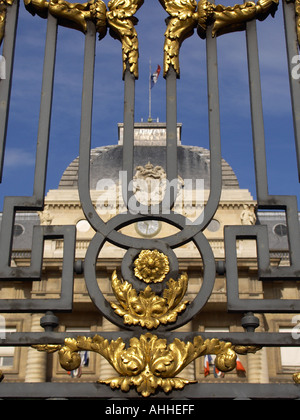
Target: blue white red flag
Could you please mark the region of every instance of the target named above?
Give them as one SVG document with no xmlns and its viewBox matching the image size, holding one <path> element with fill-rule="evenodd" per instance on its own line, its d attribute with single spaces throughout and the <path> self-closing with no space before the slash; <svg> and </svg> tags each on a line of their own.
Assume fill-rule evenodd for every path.
<svg viewBox="0 0 300 420">
<path fill-rule="evenodd" d="M 204 361 L 204 374 L 206 378 L 209 374 L 210 376 L 210 366 L 212 363 L 212 359 L 211 355 L 206 355 Z"/>
<path fill-rule="evenodd" d="M 159 64 L 158 66 L 156 72 L 151 75 L 151 90 L 154 87 L 158 80 L 159 74 L 160 76 L 161 68 Z"/>
</svg>

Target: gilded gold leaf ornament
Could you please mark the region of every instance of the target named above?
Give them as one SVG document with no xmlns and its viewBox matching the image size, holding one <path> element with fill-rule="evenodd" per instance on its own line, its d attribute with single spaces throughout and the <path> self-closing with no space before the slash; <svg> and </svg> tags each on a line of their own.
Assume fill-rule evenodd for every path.
<svg viewBox="0 0 300 420">
<path fill-rule="evenodd" d="M 170 66 L 172 66 L 178 75 L 180 74 L 179 53 L 182 42 L 192 35 L 197 22 L 197 17 L 195 13 L 197 8 L 197 4 L 196 0 L 159 0 L 162 6 L 171 17 L 167 21 L 167 29 L 165 33 L 164 58 L 164 76 L 166 76 L 169 70 Z"/>
<path fill-rule="evenodd" d="M 124 392 L 128 392 L 132 386 L 144 397 L 148 397 L 160 388 L 166 393 L 170 392 L 174 389 L 182 389 L 187 385 L 195 382 L 177 376 L 185 368 L 196 359 L 209 354 L 216 355 L 215 365 L 221 372 L 229 372 L 236 367 L 237 356 L 233 345 L 216 339 L 205 340 L 200 336 L 196 336 L 192 342 L 184 342 L 176 338 L 170 344 L 164 339 L 150 333 L 138 337 L 133 337 L 127 347 L 122 338 L 110 341 L 98 335 L 91 337 L 85 337 L 81 336 L 76 339 L 67 338 L 63 346 L 34 346 L 41 351 L 55 350 L 59 352 L 59 358 L 61 366 L 68 371 L 76 369 L 80 366 L 81 360 L 78 351 L 91 351 L 99 354 L 107 360 L 120 376 L 97 382 L 109 385 L 113 389 L 120 389 Z M 243 347 L 243 354 L 247 354 L 247 347 Z M 249 351 L 253 351 L 253 348 L 249 347 Z"/>
<path fill-rule="evenodd" d="M 221 5 L 216 5 L 206 0 L 199 1 L 198 6 L 195 0 L 159 0 L 164 9 L 169 13 L 170 17 L 167 21 L 168 26 L 165 34 L 164 57 L 164 76 L 166 76 L 171 65 L 179 77 L 180 73 L 179 54 L 181 45 L 184 40 L 193 34 L 195 28 L 198 27 L 198 32 L 201 37 L 205 39 L 208 26 L 212 24 L 212 35 L 217 36 L 232 32 L 243 30 L 246 28 L 246 23 L 254 19 L 264 20 L 270 13 L 273 17 L 278 7 L 279 0 L 260 0 L 256 3 L 249 1 L 243 4 L 227 7 Z"/>
<path fill-rule="evenodd" d="M 2 44 L 5 32 L 5 28 L 7 11 L 7 6 L 11 6 L 13 4 L 13 0 L 0 0 L 0 47 Z"/>
<path fill-rule="evenodd" d="M 228 33 L 245 30 L 247 21 L 248 22 L 255 19 L 262 20 L 266 19 L 270 13 L 273 17 L 278 7 L 279 0 L 259 0 L 256 4 L 253 2 L 247 2 L 241 5 L 238 5 L 226 7 L 222 5 L 215 5 L 205 0 L 200 0 L 198 7 L 198 24 L 199 30 L 198 32 L 204 36 L 208 25 L 213 22 L 212 36 L 219 36 Z"/>
<path fill-rule="evenodd" d="M 42 0 L 24 0 L 25 7 L 32 15 L 36 14 L 43 18 L 47 18 L 48 14 L 49 13 L 57 19 L 59 25 L 78 30 L 84 33 L 87 31 L 87 21 L 91 21 L 95 22 L 97 31 L 100 39 L 104 37 L 107 31 L 106 14 L 106 4 L 101 0 L 93 0 L 86 3 L 73 3 L 63 0 L 52 0 L 48 1 Z"/>
<path fill-rule="evenodd" d="M 134 26 L 138 24 L 138 19 L 134 15 L 143 4 L 145 0 L 110 0 L 108 4 L 107 20 L 113 36 L 121 41 L 122 45 L 123 65 L 123 78 L 128 65 L 131 73 L 138 79 L 138 57 L 139 59 L 138 36 Z"/>
<path fill-rule="evenodd" d="M 135 261 L 134 264 L 134 272 L 136 277 L 143 281 L 147 283 L 159 283 L 163 281 L 170 270 L 169 261 L 168 257 L 162 253 L 156 250 L 143 250 Z"/>
<path fill-rule="evenodd" d="M 115 271 L 112 276 L 112 287 L 114 294 L 118 301 L 118 304 L 112 302 L 111 305 L 117 315 L 123 318 L 125 325 L 139 325 L 148 329 L 156 328 L 161 324 L 167 324 L 176 322 L 178 315 L 184 311 L 189 303 L 189 301 L 182 301 L 188 286 L 188 276 L 184 274 L 176 281 L 170 279 L 167 284 L 167 287 L 164 291 L 162 297 L 155 294 L 149 285 L 145 290 L 138 293 L 129 282 L 119 279 Z"/>
</svg>

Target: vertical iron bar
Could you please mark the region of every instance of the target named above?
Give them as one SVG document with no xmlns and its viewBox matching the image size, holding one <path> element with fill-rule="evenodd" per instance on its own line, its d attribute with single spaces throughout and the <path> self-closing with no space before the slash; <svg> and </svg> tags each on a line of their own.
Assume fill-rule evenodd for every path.
<svg viewBox="0 0 300 420">
<path fill-rule="evenodd" d="M 135 77 L 130 71 L 128 67 L 125 72 L 124 79 L 124 125 L 123 148 L 123 171 L 126 179 L 122 178 L 122 189 L 123 199 L 125 204 L 129 210 L 129 200 L 132 204 L 137 203 L 132 190 L 129 190 L 129 184 L 132 183 L 133 178 L 134 162 L 134 132 L 135 100 Z"/>
<path fill-rule="evenodd" d="M 300 78 L 296 79 L 293 75 L 293 65 L 295 65 L 292 59 L 300 54 L 298 44 L 297 34 L 296 27 L 297 27 L 295 11 L 295 4 L 292 2 L 287 2 L 287 0 L 283 0 L 284 21 L 285 25 L 286 46 L 287 52 L 288 65 L 291 96 L 293 117 L 295 136 L 295 142 L 296 148 L 299 179 L 300 181 Z"/>
<path fill-rule="evenodd" d="M 82 92 L 81 117 L 80 142 L 79 167 L 78 174 L 78 189 L 83 211 L 87 219 L 94 229 L 102 232 L 106 232 L 105 228 L 105 224 L 96 212 L 90 196 L 90 155 L 92 128 L 92 118 L 93 100 L 94 80 L 95 58 L 96 34 L 96 28 L 94 23 L 88 20 L 87 25 L 87 32 L 85 36 L 84 66 Z"/>
<path fill-rule="evenodd" d="M 43 206 L 44 201 L 46 180 L 47 168 L 50 131 L 52 108 L 53 91 L 55 67 L 56 55 L 57 33 L 57 20 L 49 12 L 47 23 L 47 28 L 46 43 L 43 72 L 42 86 L 40 110 L 38 133 L 38 138 L 36 156 L 36 161 L 34 181 L 34 197 L 36 197 L 36 204 L 39 206 Z"/>
<path fill-rule="evenodd" d="M 3 47 L 3 56 L 6 62 L 6 79 L 0 80 L 0 182 L 2 181 L 4 157 L 6 140 L 9 111 L 10 100 L 13 70 L 13 66 L 15 50 L 16 35 L 18 16 L 19 4 L 19 0 L 15 0 L 11 6 L 7 6 L 7 11 L 5 29 L 5 35 Z"/>
<path fill-rule="evenodd" d="M 4 202 L 3 215 L 0 238 L 0 276 L 9 277 L 12 275 L 14 269 L 9 267 L 11 258 L 11 248 L 13 236 L 13 230 L 15 214 L 16 210 L 42 210 L 44 203 L 46 176 L 48 151 L 50 130 L 51 110 L 53 91 L 55 60 L 57 33 L 57 20 L 49 14 L 47 25 L 47 29 L 43 76 L 41 100 L 38 137 L 37 141 L 36 162 L 33 193 L 33 197 L 6 197 Z"/>
<path fill-rule="evenodd" d="M 171 65 L 166 78 L 166 125 L 167 129 L 166 158 L 167 178 L 170 183 L 172 183 L 172 189 L 167 189 L 170 193 L 169 197 L 166 195 L 163 202 L 163 208 L 169 211 L 175 203 L 177 195 L 178 167 L 178 161 L 177 152 L 178 148 L 177 141 L 177 75 L 173 67 Z"/>
<path fill-rule="evenodd" d="M 251 106 L 252 126 L 253 134 L 254 154 L 256 178 L 256 182 L 257 198 L 259 203 L 263 204 L 268 194 L 267 170 L 266 159 L 265 136 L 264 127 L 263 111 L 261 87 L 260 68 L 259 63 L 258 46 L 256 30 L 256 21 L 247 23 L 246 37 L 247 43 L 248 64 L 249 72 L 249 82 Z"/>
<path fill-rule="evenodd" d="M 210 196 L 204 211 L 204 220 L 202 226 L 202 230 L 208 225 L 217 210 L 221 195 L 222 187 L 222 169 L 221 146 L 220 117 L 219 87 L 218 80 L 218 68 L 217 45 L 217 39 L 212 37 L 212 29 L 210 26 L 207 31 L 206 42 L 207 66 L 207 79 L 208 101 L 209 130 L 210 146 Z"/>
<path fill-rule="evenodd" d="M 282 209 L 286 211 L 286 215 L 288 230 L 288 237 L 291 267 L 270 268 L 269 273 L 265 273 L 261 278 L 293 278 L 297 277 L 300 270 L 300 245 L 299 241 L 300 235 L 300 229 L 298 215 L 297 197 L 291 196 L 281 196 L 269 195 L 268 188 L 267 168 L 263 111 L 260 72 L 257 35 L 256 28 L 256 21 L 247 23 L 246 35 L 248 60 L 251 111 L 252 119 L 253 142 L 256 179 L 257 197 L 259 208 L 267 208 Z"/>
</svg>

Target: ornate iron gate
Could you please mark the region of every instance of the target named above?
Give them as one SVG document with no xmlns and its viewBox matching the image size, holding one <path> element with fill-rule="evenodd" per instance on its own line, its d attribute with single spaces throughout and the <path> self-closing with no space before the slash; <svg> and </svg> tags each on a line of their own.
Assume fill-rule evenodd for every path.
<svg viewBox="0 0 300 420">
<path fill-rule="evenodd" d="M 237 354 L 259 351 L 262 347 L 299 346 L 299 341 L 288 334 L 254 332 L 260 323 L 253 313 L 300 313 L 300 301 L 296 299 L 247 300 L 239 298 L 236 241 L 240 239 L 257 240 L 259 280 L 299 280 L 300 264 L 300 231 L 296 196 L 271 196 L 268 191 L 263 113 L 256 27 L 256 19 L 263 20 L 275 15 L 278 4 L 278 0 L 262 0 L 233 7 L 216 6 L 205 0 L 159 0 L 169 15 L 165 37 L 164 75 L 166 80 L 167 136 L 167 181 L 178 180 L 177 155 L 177 110 L 176 87 L 179 76 L 179 54 L 181 43 L 197 29 L 198 35 L 207 41 L 208 100 L 210 139 L 210 195 L 203 212 L 195 222 L 187 223 L 186 218 L 172 211 L 177 192 L 176 181 L 160 202 L 151 206 L 139 204 L 129 185 L 134 175 L 134 133 L 135 81 L 138 76 L 138 35 L 135 28 L 135 13 L 143 4 L 143 0 L 110 0 L 107 6 L 100 0 L 93 0 L 84 4 L 73 4 L 66 1 L 25 0 L 26 10 L 47 20 L 47 30 L 33 195 L 29 197 L 5 197 L 0 243 L 0 281 L 41 281 L 44 241 L 48 239 L 63 239 L 64 245 L 61 297 L 57 299 L 0 299 L 0 313 L 46 313 L 40 321 L 45 333 L 7 333 L 0 346 L 35 346 L 39 351 L 58 352 L 62 366 L 68 370 L 76 368 L 80 362 L 79 350 L 89 350 L 100 354 L 112 364 L 119 376 L 100 384 L 40 384 L 1 383 L 0 398 L 135 398 L 139 397 L 204 399 L 209 398 L 274 398 L 299 399 L 300 390 L 297 384 L 192 384 L 177 375 L 196 358 L 215 353 L 217 367 L 225 372 L 235 369 Z M 216 264 L 211 247 L 203 232 L 214 217 L 220 200 L 222 185 L 221 145 L 217 53 L 217 36 L 239 30 L 246 32 L 258 209 L 285 210 L 288 229 L 290 267 L 271 268 L 267 227 L 262 225 L 250 226 L 227 226 L 224 231 L 226 258 L 225 264 Z M 76 226 L 39 226 L 34 229 L 30 267 L 15 267 L 11 265 L 12 241 L 16 211 L 43 211 L 44 203 L 58 24 L 78 30 L 85 34 L 85 45 L 78 187 L 82 208 L 87 220 L 96 232 L 88 248 L 84 263 L 75 262 Z M 105 38 L 108 27 L 113 36 L 121 41 L 123 58 L 124 100 L 123 170 L 127 178 L 123 185 L 123 198 L 128 210 L 105 223 L 97 213 L 91 198 L 89 180 L 96 37 Z M 78 273 L 83 270 L 89 295 L 97 308 L 109 321 L 121 328 L 120 332 L 103 333 L 99 336 L 58 333 L 53 330 L 59 324 L 55 312 L 72 312 L 74 271 Z M 227 311 L 240 313 L 245 333 L 206 333 L 199 336 L 199 332 L 181 333 L 172 331 L 186 324 L 202 310 L 212 293 L 217 272 L 227 275 Z M 19 0 L 0 0 L 0 38 L 6 63 L 6 78 L 0 82 L 0 161 L 2 173 L 12 78 Z M 300 172 L 300 79 L 293 77 L 294 57 L 299 55 L 300 29 L 299 0 L 283 0 L 286 40 L 298 164 Z M 112 305 L 107 302 L 97 283 L 96 264 L 99 252 L 107 241 L 126 250 L 122 266 L 123 282 L 113 273 L 112 284 L 118 303 Z M 178 261 L 173 250 L 193 240 L 203 261 L 203 285 L 193 302 L 183 301 L 188 281 L 187 275 L 178 273 Z M 137 239 L 120 233 L 120 229 L 140 220 L 160 220 L 175 226 L 180 232 L 163 239 Z M 139 287 L 138 277 L 149 283 L 144 290 Z M 156 290 L 151 283 L 162 285 Z M 296 373 L 295 383 L 300 381 Z"/>
</svg>

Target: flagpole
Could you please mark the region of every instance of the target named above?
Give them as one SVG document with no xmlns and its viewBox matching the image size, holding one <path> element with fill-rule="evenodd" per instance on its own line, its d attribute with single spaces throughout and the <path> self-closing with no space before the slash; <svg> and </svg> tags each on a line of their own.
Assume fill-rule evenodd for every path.
<svg viewBox="0 0 300 420">
<path fill-rule="evenodd" d="M 149 65 L 149 113 L 148 122 L 152 122 L 152 118 L 151 114 L 152 114 L 151 110 L 152 106 L 151 87 L 151 76 L 152 72 L 151 65 L 151 60 L 150 58 Z"/>
</svg>

